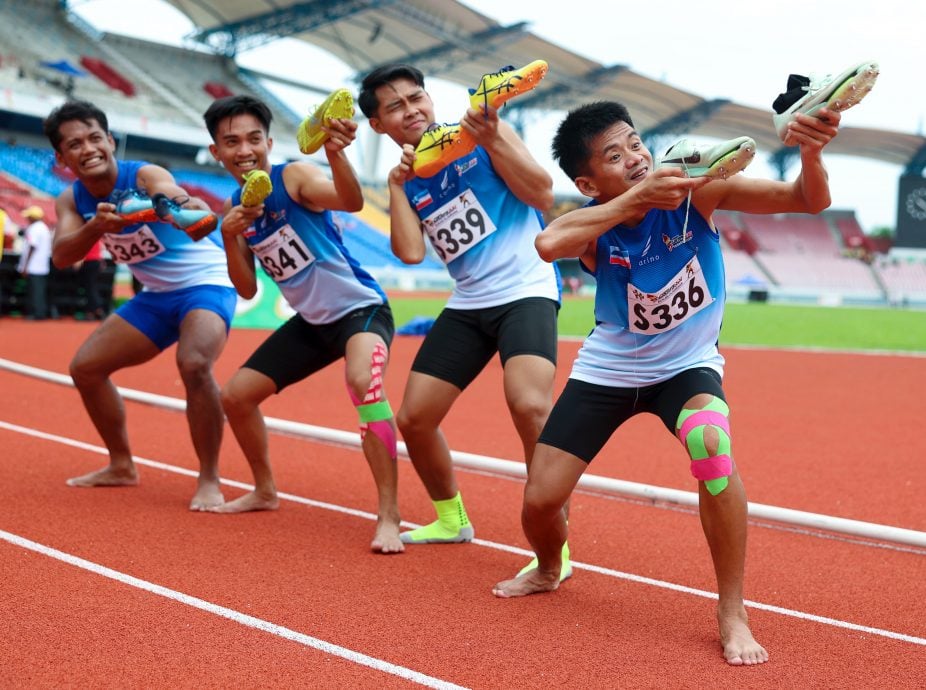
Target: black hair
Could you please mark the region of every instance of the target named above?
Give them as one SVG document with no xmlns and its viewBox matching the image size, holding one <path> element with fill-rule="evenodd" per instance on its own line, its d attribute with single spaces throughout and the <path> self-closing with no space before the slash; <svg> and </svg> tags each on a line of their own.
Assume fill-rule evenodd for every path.
<svg viewBox="0 0 926 690">
<path fill-rule="evenodd" d="M 424 77 L 422 72 L 411 65 L 400 63 L 383 65 L 369 73 L 362 81 L 358 102 L 361 112 L 368 118 L 374 117 L 380 105 L 375 93 L 376 89 L 397 79 L 404 78 L 411 80 L 419 87 L 424 88 Z"/>
<path fill-rule="evenodd" d="M 552 153 L 563 171 L 573 181 L 584 172 L 591 153 L 589 146 L 592 140 L 617 122 L 624 122 L 630 126 L 634 126 L 627 108 L 620 103 L 608 101 L 600 101 L 584 105 L 569 112 L 558 128 L 552 143 Z"/>
<path fill-rule="evenodd" d="M 105 133 L 109 135 L 108 122 L 106 114 L 91 102 L 74 100 L 66 102 L 52 111 L 43 122 L 43 132 L 55 150 L 58 151 L 62 138 L 60 127 L 66 122 L 77 120 L 89 126 L 95 121 Z"/>
<path fill-rule="evenodd" d="M 253 115 L 261 124 L 266 134 L 269 134 L 270 125 L 272 120 L 272 113 L 264 102 L 256 98 L 246 95 L 234 95 L 217 99 L 212 103 L 203 115 L 204 120 L 211 137 L 215 141 L 220 122 L 227 118 L 245 114 Z"/>
</svg>

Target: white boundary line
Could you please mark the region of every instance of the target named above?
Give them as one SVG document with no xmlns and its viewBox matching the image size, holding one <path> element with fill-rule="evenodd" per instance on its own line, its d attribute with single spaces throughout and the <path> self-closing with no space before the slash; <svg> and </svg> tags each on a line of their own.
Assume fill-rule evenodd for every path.
<svg viewBox="0 0 926 690">
<path fill-rule="evenodd" d="M 745 606 L 843 629 L 853 630 L 926 647 L 926 639 L 902 633 L 866 626 L 759 602 L 745 600 Z M 709 599 L 717 600 L 716 593 L 586 563 L 571 561 L 573 568 L 592 572 L 619 579 Z M 0 420 L 0 428 L 94 452 L 103 455 L 109 454 L 105 448 L 17 425 Z M 305 505 L 350 515 L 376 522 L 377 518 L 375 514 L 280 492 L 279 498 Z M 133 456 L 133 460 L 138 464 L 191 477 L 199 476 L 197 472 L 156 461 Z M 504 552 L 530 557 L 534 555 L 531 551 L 509 545 L 482 539 L 473 539 L 474 544 Z M 221 478 L 221 484 L 247 490 L 253 490 L 253 485 Z M 421 525 L 402 521 L 403 526 L 415 528 Z"/>
<path fill-rule="evenodd" d="M 0 529 L 0 539 L 9 543 L 130 586 L 276 636 L 381 672 L 391 674 L 427 687 L 445 690 L 456 689 L 464 687 L 351 650 L 247 614 L 141 579 L 30 540 Z"/>
<path fill-rule="evenodd" d="M 826 531 L 926 548 L 926 532 L 757 503 L 748 502 L 748 513 L 751 518 L 796 525 Z M 697 507 L 700 500 L 697 493 L 627 481 L 585 473 L 579 480 L 578 487 L 606 493 L 629 495 L 650 501 Z M 362 447 L 359 434 L 266 416 L 265 422 L 268 429 L 318 441 L 355 448 Z M 527 477 L 525 463 L 451 450 L 452 461 L 458 466 L 523 478 Z M 185 410 L 185 400 L 119 387 L 119 391 L 125 399 L 179 411 Z M 0 358 L 0 368 L 63 385 L 74 386 L 69 376 L 25 365 Z M 398 455 L 408 458 L 407 447 L 401 440 L 398 444 Z"/>
</svg>

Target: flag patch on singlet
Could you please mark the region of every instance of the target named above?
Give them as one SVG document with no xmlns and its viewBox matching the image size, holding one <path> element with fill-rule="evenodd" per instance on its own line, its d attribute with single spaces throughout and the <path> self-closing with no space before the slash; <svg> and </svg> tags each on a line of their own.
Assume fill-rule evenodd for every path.
<svg viewBox="0 0 926 690">
<path fill-rule="evenodd" d="M 254 226 L 252 225 L 247 228 L 242 234 L 243 237 L 247 238 L 255 236 L 257 231 L 256 230 Z"/>
<path fill-rule="evenodd" d="M 613 246 L 609 246 L 610 258 L 610 265 L 617 265 L 629 269 L 631 268 L 629 255 L 628 251 L 621 250 L 620 247 Z"/>
<path fill-rule="evenodd" d="M 413 200 L 414 205 L 417 211 L 419 211 L 433 202 L 433 200 L 429 192 L 430 191 L 425 190 L 414 197 Z"/>
</svg>

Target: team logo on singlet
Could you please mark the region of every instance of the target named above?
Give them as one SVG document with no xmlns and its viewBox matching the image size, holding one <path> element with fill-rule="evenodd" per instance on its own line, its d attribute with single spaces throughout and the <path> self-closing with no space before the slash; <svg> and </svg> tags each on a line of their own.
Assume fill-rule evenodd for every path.
<svg viewBox="0 0 926 690">
<path fill-rule="evenodd" d="M 476 165 L 478 158 L 473 158 L 463 163 L 454 163 L 454 167 L 458 175 L 461 176 L 466 172 L 471 169 Z"/>
<path fill-rule="evenodd" d="M 693 237 L 693 232 L 689 230 L 683 235 L 678 235 L 670 238 L 667 234 L 662 234 L 662 239 L 667 248 L 670 252 L 675 248 L 691 240 Z"/>
</svg>

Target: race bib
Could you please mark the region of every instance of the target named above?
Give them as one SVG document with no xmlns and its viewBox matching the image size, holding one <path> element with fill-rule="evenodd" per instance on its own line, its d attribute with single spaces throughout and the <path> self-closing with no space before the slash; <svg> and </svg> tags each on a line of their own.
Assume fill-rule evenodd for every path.
<svg viewBox="0 0 926 690">
<path fill-rule="evenodd" d="M 293 229 L 287 224 L 260 242 L 249 246 L 258 258 L 268 275 L 276 282 L 281 282 L 293 276 L 306 268 L 314 262 L 315 258 Z"/>
<path fill-rule="evenodd" d="M 165 248 L 151 229 L 146 225 L 142 225 L 139 229 L 131 233 L 117 234 L 107 233 L 102 236 L 102 242 L 116 263 L 123 264 L 134 264 L 151 258 L 164 252 Z"/>
<path fill-rule="evenodd" d="M 653 335 L 674 329 L 695 314 L 709 306 L 715 300 L 709 290 L 697 256 L 695 256 L 657 293 L 646 293 L 632 284 L 628 284 L 628 318 L 631 332 L 646 335 Z"/>
<path fill-rule="evenodd" d="M 445 264 L 462 255 L 485 239 L 497 229 L 473 192 L 469 188 L 465 192 L 443 206 L 428 218 L 422 221 L 422 226 L 427 233 L 437 254 Z"/>
</svg>

